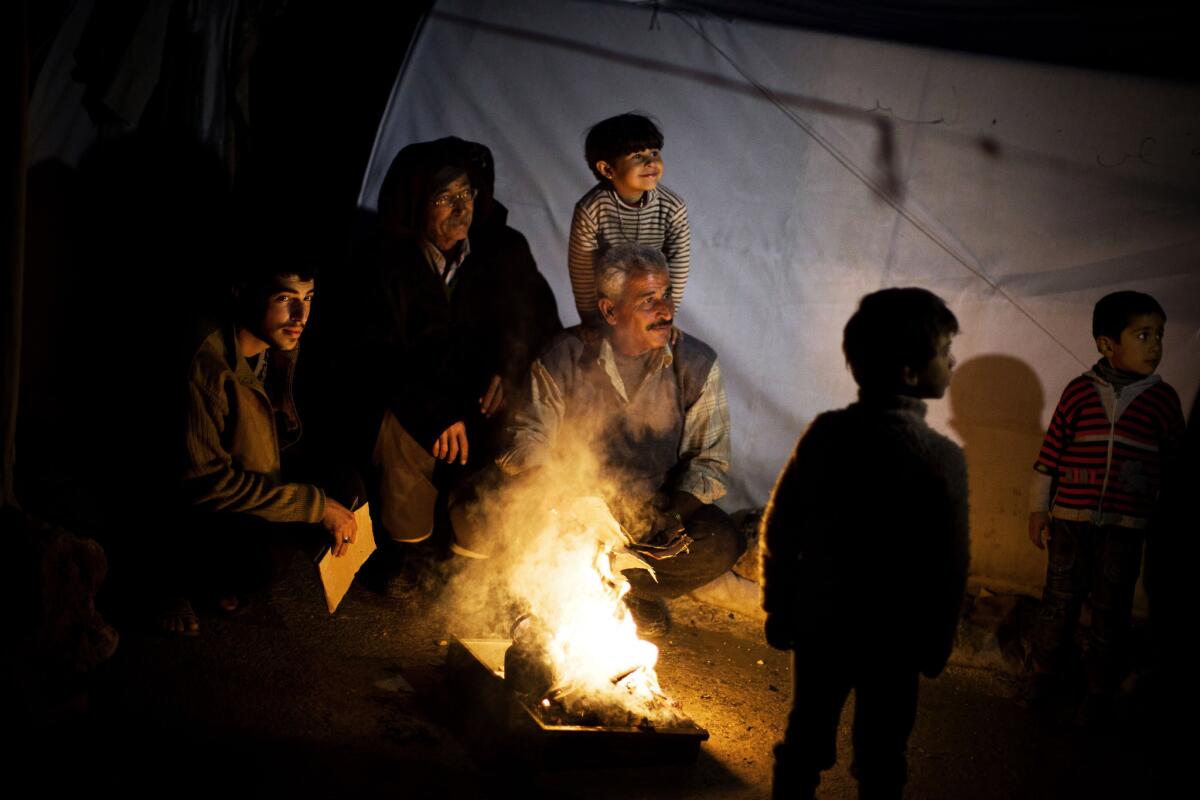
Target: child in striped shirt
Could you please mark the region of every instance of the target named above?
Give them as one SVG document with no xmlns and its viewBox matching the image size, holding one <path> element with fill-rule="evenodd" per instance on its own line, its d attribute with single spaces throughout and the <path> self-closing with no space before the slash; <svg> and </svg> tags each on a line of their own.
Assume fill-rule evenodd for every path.
<svg viewBox="0 0 1200 800">
<path fill-rule="evenodd" d="M 1041 610 L 1033 635 L 1034 670 L 1022 699 L 1026 706 L 1042 705 L 1053 695 L 1084 599 L 1091 594 L 1092 615 L 1085 658 L 1086 695 L 1075 716 L 1078 724 L 1091 725 L 1105 721 L 1123 670 L 1124 645 L 1129 631 L 1134 590 L 1140 571 L 1145 528 L 1154 511 L 1164 469 L 1169 468 L 1173 450 L 1182 442 L 1185 425 L 1179 396 L 1155 371 L 1160 361 L 1166 314 L 1155 299 L 1140 292 L 1124 291 L 1104 296 L 1093 309 L 1093 335 L 1102 357 L 1093 368 L 1068 384 L 1057 406 L 1034 467 L 1028 534 L 1035 547 L 1050 550 Z"/>
<path fill-rule="evenodd" d="M 585 143 L 585 156 L 589 167 L 599 182 L 580 199 L 575 206 L 569 241 L 569 273 L 577 309 L 584 325 L 598 325 L 600 320 L 597 302 L 595 266 L 601 256 L 615 244 L 637 243 L 651 246 L 662 251 L 667 260 L 674 308 L 678 309 L 688 277 L 690 257 L 690 231 L 685 203 L 681 197 L 659 183 L 663 170 L 663 135 L 653 121 L 639 114 L 624 114 L 600 121 L 589 130 Z"/>
</svg>

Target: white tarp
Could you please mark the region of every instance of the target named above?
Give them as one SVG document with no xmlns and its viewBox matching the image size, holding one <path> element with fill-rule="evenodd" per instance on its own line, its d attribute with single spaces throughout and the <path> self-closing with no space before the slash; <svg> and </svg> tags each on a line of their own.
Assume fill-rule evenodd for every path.
<svg viewBox="0 0 1200 800">
<path fill-rule="evenodd" d="M 33 87 L 29 108 L 29 167 L 53 160 L 75 168 L 101 132 L 84 105 L 86 86 L 76 79 L 76 51 L 84 37 L 95 10 L 94 0 L 75 0 L 65 13 Z M 214 0 L 189 6 L 187 19 L 188 49 L 184 57 L 191 81 L 185 119 L 195 140 L 209 146 L 216 155 L 225 157 L 228 93 L 226 68 L 238 9 L 236 0 Z M 112 118 L 107 134 L 136 130 L 162 78 L 163 58 L 167 49 L 173 2 L 147 2 L 130 41 L 120 43 L 124 50 L 117 69 L 99 99 Z"/>
<path fill-rule="evenodd" d="M 1091 306 L 1106 292 L 1130 288 L 1155 294 L 1170 315 L 1161 372 L 1190 407 L 1200 376 L 1200 90 L 1166 82 L 918 48 L 622 4 L 541 0 L 447 0 L 436 5 L 418 35 L 386 111 L 359 202 L 371 209 L 391 157 L 406 143 L 453 135 L 488 144 L 496 157 L 498 198 L 511 209 L 510 223 L 526 235 L 568 325 L 576 321 L 567 275 L 567 239 L 573 204 L 593 183 L 581 153 L 585 130 L 601 118 L 635 109 L 654 115 L 665 133 L 665 184 L 686 198 L 692 226 L 692 273 L 679 317 L 680 326 L 716 347 L 729 392 L 736 444 L 728 509 L 762 504 L 799 434 L 816 414 L 852 402 L 856 390 L 840 354 L 841 329 L 863 293 L 891 285 L 922 285 L 946 298 L 964 328 L 953 346 L 960 363 L 947 401 L 931 403 L 930 422 L 965 446 L 972 475 L 973 572 L 1024 586 L 1039 582 L 1043 561 L 1025 539 L 1026 483 L 1042 431 L 1064 384 L 1097 359 L 1090 333 Z"/>
</svg>

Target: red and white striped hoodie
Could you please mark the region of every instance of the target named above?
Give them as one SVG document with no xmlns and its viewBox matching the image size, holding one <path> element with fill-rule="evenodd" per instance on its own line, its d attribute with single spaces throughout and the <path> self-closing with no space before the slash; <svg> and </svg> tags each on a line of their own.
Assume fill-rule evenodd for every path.
<svg viewBox="0 0 1200 800">
<path fill-rule="evenodd" d="M 1133 528 L 1145 528 L 1154 509 L 1162 482 L 1164 465 L 1170 462 L 1171 451 L 1181 443 L 1185 426 L 1180 400 L 1175 390 L 1154 374 L 1118 388 L 1091 370 L 1068 383 L 1057 406 L 1034 467 L 1031 511 L 1050 511 L 1051 517 Z"/>
</svg>

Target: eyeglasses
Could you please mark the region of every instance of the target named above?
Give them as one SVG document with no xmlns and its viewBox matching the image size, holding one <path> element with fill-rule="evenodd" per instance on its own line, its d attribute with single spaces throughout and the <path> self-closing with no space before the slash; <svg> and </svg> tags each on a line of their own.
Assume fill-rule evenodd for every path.
<svg viewBox="0 0 1200 800">
<path fill-rule="evenodd" d="M 442 195 L 431 201 L 431 205 L 438 208 L 445 208 L 470 205 L 478 194 L 478 189 L 472 188 L 457 194 L 448 194 Z"/>
</svg>

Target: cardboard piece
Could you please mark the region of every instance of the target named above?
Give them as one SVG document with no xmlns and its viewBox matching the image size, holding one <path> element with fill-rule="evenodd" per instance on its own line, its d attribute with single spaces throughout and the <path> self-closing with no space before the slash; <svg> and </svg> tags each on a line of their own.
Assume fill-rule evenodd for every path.
<svg viewBox="0 0 1200 800">
<path fill-rule="evenodd" d="M 353 512 L 357 523 L 355 542 L 341 558 L 333 557 L 327 546 L 317 558 L 316 564 L 323 587 L 329 613 L 333 614 L 351 585 L 356 574 L 376 548 L 368 503 L 365 503 Z"/>
</svg>

